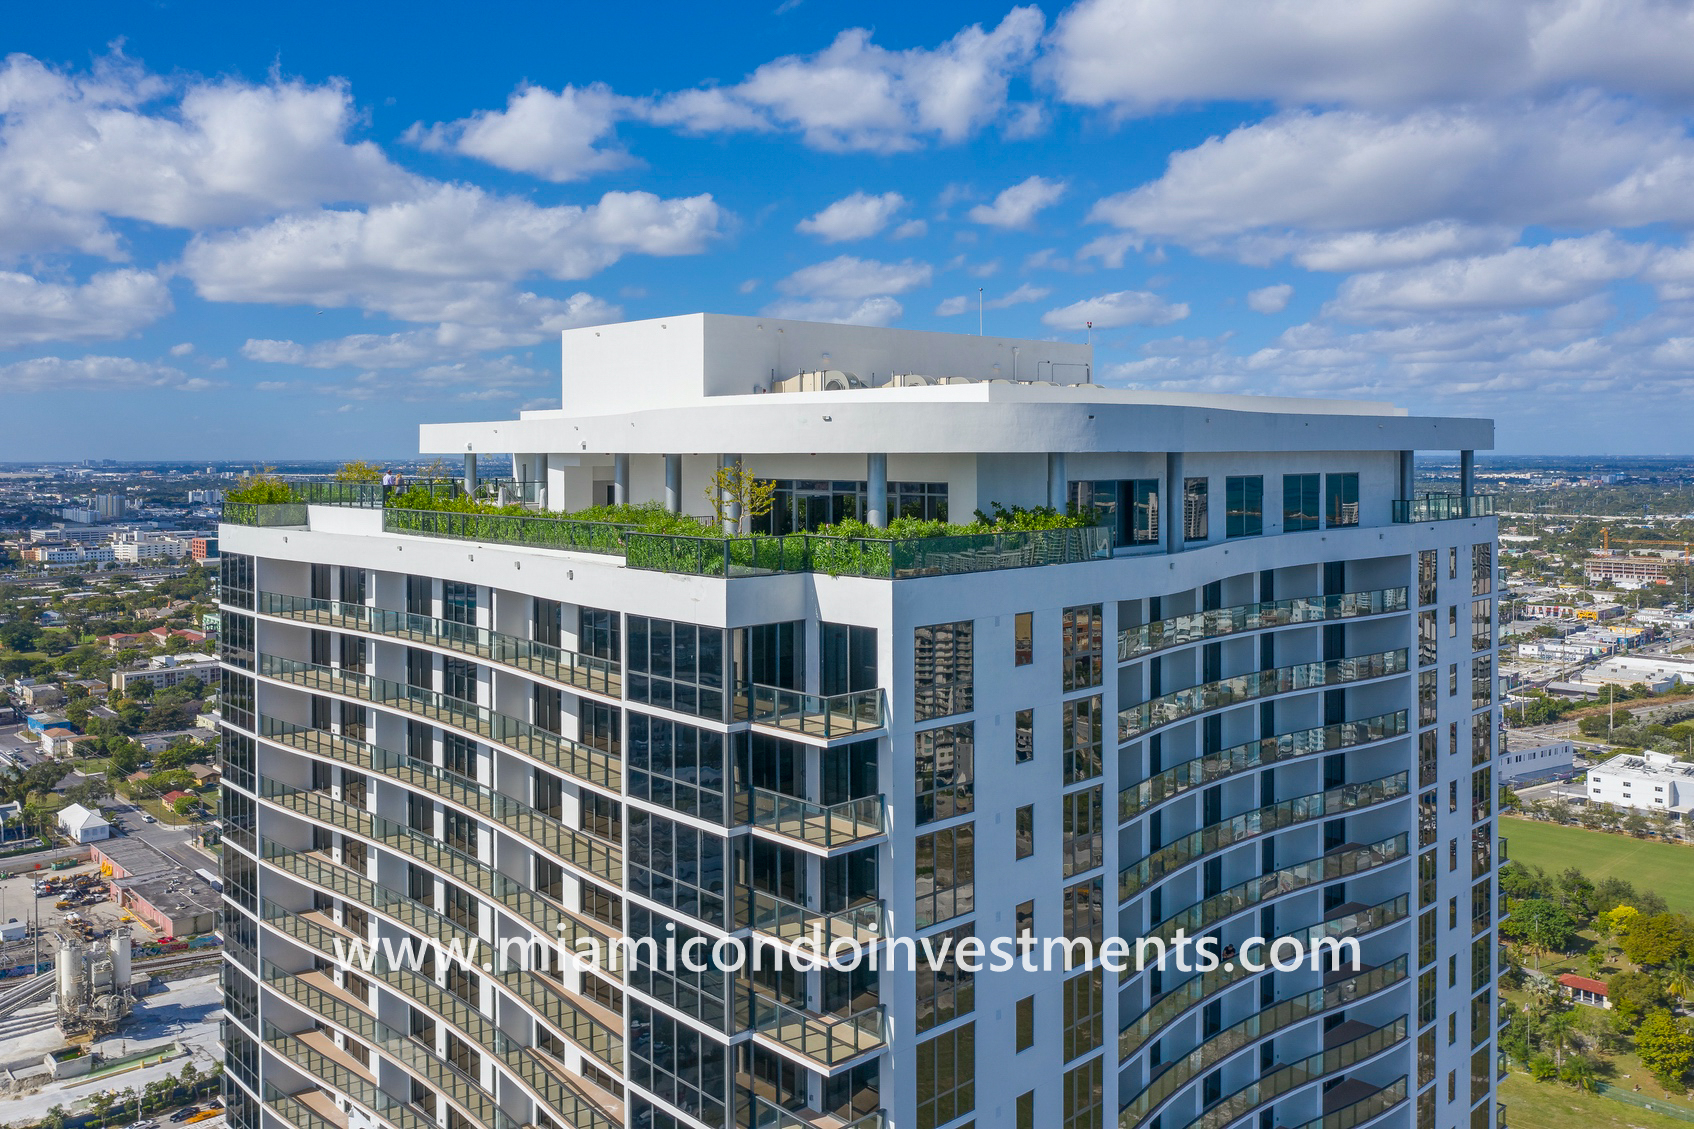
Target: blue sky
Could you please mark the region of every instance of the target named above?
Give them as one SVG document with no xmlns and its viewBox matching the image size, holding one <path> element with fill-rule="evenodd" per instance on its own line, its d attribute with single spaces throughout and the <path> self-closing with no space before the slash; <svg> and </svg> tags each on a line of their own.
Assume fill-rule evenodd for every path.
<svg viewBox="0 0 1694 1129">
<path fill-rule="evenodd" d="M 1382 0 L 1366 5 L 1340 0 L 1084 0 L 1069 6 L 783 2 L 779 6 L 484 4 L 271 5 L 91 3 L 9 9 L 0 64 L 0 392 L 11 410 L 0 459 L 382 457 L 415 451 L 416 424 L 557 406 L 557 329 L 702 309 L 974 332 L 979 287 L 991 333 L 1080 340 L 1093 320 L 1098 379 L 1129 387 L 1385 398 L 1419 411 L 1497 416 L 1502 452 L 1613 454 L 1687 452 L 1694 353 L 1694 139 L 1694 18 L 1688 4 L 1645 0 Z"/>
</svg>

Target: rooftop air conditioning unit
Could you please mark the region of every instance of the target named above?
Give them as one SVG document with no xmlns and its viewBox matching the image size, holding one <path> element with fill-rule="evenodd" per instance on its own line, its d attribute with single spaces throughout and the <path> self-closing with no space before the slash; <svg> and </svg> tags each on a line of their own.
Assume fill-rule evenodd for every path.
<svg viewBox="0 0 1694 1129">
<path fill-rule="evenodd" d="M 892 377 L 890 382 L 893 387 L 924 387 L 936 382 L 925 376 L 911 373 L 901 374 L 896 373 Z"/>
<path fill-rule="evenodd" d="M 801 372 L 795 376 L 776 382 L 772 389 L 780 392 L 799 392 L 840 391 L 865 387 L 855 374 L 839 370 Z"/>
</svg>

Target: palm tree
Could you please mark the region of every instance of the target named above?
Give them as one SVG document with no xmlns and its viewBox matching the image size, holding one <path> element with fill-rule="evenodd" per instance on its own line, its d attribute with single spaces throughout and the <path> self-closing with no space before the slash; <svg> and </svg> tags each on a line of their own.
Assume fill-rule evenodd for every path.
<svg viewBox="0 0 1694 1129">
<path fill-rule="evenodd" d="M 1666 970 L 1667 975 L 1666 990 L 1680 999 L 1685 999 L 1694 993 L 1694 964 L 1685 956 L 1678 956 L 1671 961 Z"/>
<path fill-rule="evenodd" d="M 1560 1069 L 1560 1078 L 1583 1091 L 1595 1091 L 1599 1080 L 1596 1065 L 1587 1055 L 1578 1054 L 1573 1056 Z"/>
<path fill-rule="evenodd" d="M 1575 1016 L 1567 1009 L 1549 1014 L 1543 1022 L 1541 1030 L 1544 1038 L 1553 1044 L 1555 1063 L 1563 1067 L 1563 1053 L 1569 1049 L 1575 1027 Z"/>
</svg>

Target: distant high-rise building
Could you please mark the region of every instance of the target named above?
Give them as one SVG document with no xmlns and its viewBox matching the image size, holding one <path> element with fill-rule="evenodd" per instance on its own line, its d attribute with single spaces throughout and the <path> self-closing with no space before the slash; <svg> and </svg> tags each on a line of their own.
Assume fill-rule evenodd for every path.
<svg viewBox="0 0 1694 1129">
<path fill-rule="evenodd" d="M 257 1129 L 266 1110 L 303 1129 L 328 1124 L 412 1129 L 1017 1127 L 1493 1126 L 1495 1122 L 1495 524 L 1490 497 L 1474 494 L 1471 451 L 1493 445 L 1489 421 L 1409 416 L 1385 404 L 1132 392 L 1095 386 L 1086 346 L 697 314 L 565 332 L 564 410 L 422 429 L 423 452 L 464 454 L 467 487 L 496 454 L 515 468 L 496 488 L 536 511 L 530 518 L 374 508 L 374 492 L 332 505 L 232 509 L 220 533 L 228 1114 L 234 1129 Z M 480 944 L 541 938 L 600 945 L 643 939 L 711 953 L 695 970 L 650 951 L 621 971 L 338 960 L 350 941 Z M 892 541 L 815 535 L 820 525 L 1076 505 L 1096 526 Z M 1175 938 L 1211 938 L 1224 964 L 1119 970 L 1092 955 L 1056 962 L 1046 939 Z M 736 939 L 791 954 L 811 935 L 872 945 L 876 967 L 749 970 L 716 946 Z M 689 537 L 547 518 L 607 501 L 648 503 L 701 522 Z M 1344 970 L 1250 967 L 1256 942 L 1356 941 L 1361 962 Z M 1413 497 L 1413 453 L 1436 440 L 1465 449 L 1458 494 Z M 737 467 L 775 488 L 753 536 L 724 540 L 717 523 L 742 521 L 719 473 Z M 1035 967 L 979 970 L 969 947 L 1029 939 Z M 912 937 L 948 953 L 935 970 L 897 958 Z M 1020 370 L 1069 382 L 1011 383 L 1014 351 Z"/>
</svg>

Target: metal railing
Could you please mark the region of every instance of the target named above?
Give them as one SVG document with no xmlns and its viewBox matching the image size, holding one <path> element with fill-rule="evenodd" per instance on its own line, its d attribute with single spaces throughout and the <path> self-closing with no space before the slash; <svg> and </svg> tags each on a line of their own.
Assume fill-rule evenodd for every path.
<svg viewBox="0 0 1694 1129">
<path fill-rule="evenodd" d="M 736 928 L 744 927 L 786 944 L 800 940 L 815 944 L 825 953 L 836 940 L 848 940 L 860 946 L 874 945 L 888 937 L 885 908 L 880 901 L 831 912 L 804 906 L 765 892 L 744 886 L 739 888 L 735 900 Z"/>
<path fill-rule="evenodd" d="M 958 574 L 1071 563 L 1111 556 L 1111 534 L 1105 527 L 1092 526 L 1030 531 L 952 535 L 924 538 L 878 539 L 802 534 L 717 537 L 631 532 L 626 539 L 628 567 L 658 571 L 725 578 L 790 572 L 823 572 L 838 576 L 891 579 Z"/>
<path fill-rule="evenodd" d="M 1322 688 L 1406 672 L 1408 651 L 1403 648 L 1349 658 L 1316 661 L 1244 674 L 1168 693 L 1156 698 L 1120 709 L 1118 716 L 1118 738 L 1121 743 L 1154 729 L 1201 713 L 1293 690 Z"/>
<path fill-rule="evenodd" d="M 529 723 L 438 692 L 357 672 L 265 654 L 260 656 L 259 674 L 307 688 L 336 693 L 409 712 L 441 725 L 464 730 L 488 742 L 497 743 L 593 785 L 613 791 L 621 790 L 621 760 Z"/>
<path fill-rule="evenodd" d="M 1118 659 L 1122 662 L 1167 648 L 1252 630 L 1406 611 L 1408 607 L 1408 588 L 1402 587 L 1379 590 L 1253 603 L 1166 618 L 1147 624 L 1121 628 L 1118 635 Z"/>
<path fill-rule="evenodd" d="M 1339 786 L 1317 793 L 1285 800 L 1224 819 L 1188 834 L 1122 869 L 1119 876 L 1119 901 L 1129 898 L 1151 883 L 1210 854 L 1259 835 L 1343 812 L 1353 811 L 1404 797 L 1410 793 L 1408 773 L 1403 771 L 1371 781 Z"/>
<path fill-rule="evenodd" d="M 1405 1101 L 1407 1097 L 1408 1078 L 1403 1077 L 1358 1100 L 1306 1123 L 1298 1129 L 1351 1129 L 1372 1119 Z"/>
<path fill-rule="evenodd" d="M 824 696 L 778 687 L 753 684 L 744 686 L 735 697 L 735 718 L 824 739 L 846 738 L 876 731 L 887 727 L 885 697 L 882 688 Z"/>
<path fill-rule="evenodd" d="M 1457 494 L 1431 493 L 1408 499 L 1394 499 L 1391 504 L 1392 510 L 1391 519 L 1393 523 L 1408 523 L 1494 516 L 1496 512 L 1496 496 L 1491 494 Z"/>
<path fill-rule="evenodd" d="M 307 506 L 303 503 L 266 504 L 225 502 L 222 507 L 220 522 L 226 524 L 259 527 L 305 527 L 308 523 Z"/>
<path fill-rule="evenodd" d="M 615 697 L 621 695 L 621 670 L 619 662 L 602 659 L 516 636 L 428 616 L 391 611 L 362 604 L 261 592 L 258 601 L 258 613 L 306 624 L 367 633 L 438 646 L 569 685 Z"/>
<path fill-rule="evenodd" d="M 739 1129 L 819 1129 L 825 1125 L 830 1129 L 886 1129 L 887 1121 L 885 1111 L 879 1109 L 847 1121 L 809 1109 L 791 1111 L 744 1087 L 738 1087 L 736 1120 L 733 1124 Z"/>
<path fill-rule="evenodd" d="M 735 820 L 810 846 L 827 850 L 860 842 L 883 835 L 886 829 L 886 800 L 881 794 L 827 806 L 762 788 L 746 787 L 734 793 L 733 806 Z"/>
<path fill-rule="evenodd" d="M 370 744 L 261 715 L 259 732 L 262 737 L 320 756 L 357 766 L 366 771 L 378 773 L 470 810 L 581 871 L 620 887 L 622 882 L 622 847 L 598 840 L 496 790 L 432 764 Z"/>
<path fill-rule="evenodd" d="M 1184 762 L 1119 791 L 1119 820 L 1125 821 L 1166 800 L 1241 772 L 1318 752 L 1352 748 L 1407 733 L 1407 711 L 1403 710 L 1362 720 L 1321 726 L 1248 742 Z"/>
<path fill-rule="evenodd" d="M 1342 1070 L 1404 1040 L 1407 1021 L 1402 1017 L 1360 1037 L 1269 1073 L 1214 1105 L 1189 1124 L 1188 1129 L 1222 1129 L 1256 1108 L 1296 1088 Z M 1131 1129 L 1136 1122 L 1120 1117 L 1120 1129 Z"/>
<path fill-rule="evenodd" d="M 738 1019 L 757 1036 L 772 1040 L 829 1071 L 836 1067 L 883 1049 L 889 1043 L 885 1008 L 878 1004 L 849 1016 L 824 1015 L 795 1009 L 749 987 L 737 996 Z"/>
</svg>

